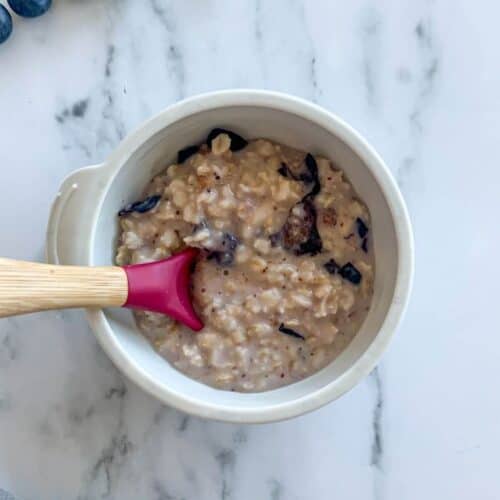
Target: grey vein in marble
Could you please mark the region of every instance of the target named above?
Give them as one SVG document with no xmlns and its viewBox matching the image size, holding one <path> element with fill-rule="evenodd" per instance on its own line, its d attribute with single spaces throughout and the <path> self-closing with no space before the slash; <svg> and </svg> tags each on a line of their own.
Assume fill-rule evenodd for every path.
<svg viewBox="0 0 500 500">
<path fill-rule="evenodd" d="M 173 12 L 170 2 L 161 2 L 158 0 L 150 0 L 153 11 L 159 21 L 166 31 L 168 38 L 168 46 L 166 49 L 166 59 L 169 76 L 171 74 L 177 90 L 177 99 L 182 99 L 185 95 L 184 89 L 185 83 L 185 71 L 183 58 L 181 49 L 177 43 L 176 22 L 176 17 Z"/>
<path fill-rule="evenodd" d="M 105 395 L 105 399 L 111 399 L 114 397 L 120 399 L 124 398 L 127 393 L 127 389 L 125 385 L 126 384 L 121 383 L 116 387 L 112 387 L 106 391 Z"/>
<path fill-rule="evenodd" d="M 367 102 L 372 107 L 376 106 L 377 102 L 377 87 L 379 59 L 380 43 L 380 32 L 382 23 L 380 13 L 372 7 L 364 12 L 361 24 L 362 48 L 363 46 L 362 72 Z"/>
<path fill-rule="evenodd" d="M 383 395 L 382 384 L 379 371 L 379 368 L 375 368 L 371 375 L 374 381 L 376 399 L 373 411 L 372 424 L 373 439 L 371 449 L 371 465 L 376 468 L 382 470 L 383 446 L 382 428 L 381 424 L 383 407 Z"/>
<path fill-rule="evenodd" d="M 18 354 L 12 338 L 7 332 L 0 343 L 0 354 L 8 361 L 14 361 L 17 357 Z"/>
<path fill-rule="evenodd" d="M 154 500 L 188 500 L 184 497 L 179 497 L 172 494 L 168 492 L 164 485 L 159 481 L 154 481 L 153 484 Z"/>
<path fill-rule="evenodd" d="M 63 148 L 65 150 L 69 150 L 75 147 L 84 154 L 85 158 L 90 159 L 92 155 L 92 146 L 85 141 L 77 131 L 79 127 L 77 124 L 78 120 L 83 122 L 88 111 L 90 103 L 90 99 L 88 96 L 87 98 L 79 99 L 71 104 L 62 107 L 62 109 L 54 115 L 56 122 L 61 126 L 61 130 L 68 139 L 64 141 Z"/>
<path fill-rule="evenodd" d="M 307 83 L 307 97 L 316 103 L 321 92 L 319 86 L 317 72 L 317 56 L 312 35 L 307 24 L 306 14 L 303 2 L 294 0 L 290 0 L 275 2 L 263 2 L 259 0 L 254 1 L 253 30 L 258 61 L 265 85 L 269 78 L 276 70 L 276 59 L 280 58 L 281 54 L 272 54 L 272 59 L 268 61 L 266 57 L 268 55 L 265 50 L 271 42 L 275 30 L 270 31 L 274 26 L 272 22 L 268 24 L 279 11 L 286 8 L 289 17 L 287 29 L 290 33 L 286 40 L 293 45 L 298 57 L 293 63 L 293 69 L 297 66 L 301 69 L 301 76 L 304 76 Z"/>
<path fill-rule="evenodd" d="M 90 99 L 86 98 L 77 101 L 70 106 L 65 108 L 59 113 L 55 115 L 55 119 L 60 123 L 64 123 L 66 119 L 70 117 L 77 118 L 83 118 L 87 111 Z"/>
<path fill-rule="evenodd" d="M 373 492 L 375 500 L 382 500 L 383 496 L 382 482 L 384 450 L 384 445 L 382 429 L 382 423 L 384 399 L 382 380 L 380 374 L 380 368 L 376 367 L 370 375 L 374 383 L 373 384 L 375 391 L 375 399 L 372 416 L 372 431 L 371 458 L 370 463 L 374 471 L 373 484 Z"/>
<path fill-rule="evenodd" d="M 241 449 L 248 441 L 248 433 L 245 427 L 239 426 L 232 432 L 231 441 L 227 446 L 222 446 L 216 441 L 211 444 L 215 451 L 214 458 L 219 468 L 220 474 L 220 485 L 219 496 L 220 500 L 237 500 L 233 493 L 233 485 L 236 465 L 238 454 Z"/>
<path fill-rule="evenodd" d="M 101 146 L 106 143 L 111 148 L 115 146 L 120 140 L 124 138 L 126 132 L 123 122 L 119 118 L 115 106 L 114 88 L 115 84 L 113 77 L 113 71 L 116 60 L 116 50 L 113 44 L 109 44 L 106 49 L 106 55 L 104 67 L 104 79 L 102 91 L 102 96 L 104 100 L 101 113 L 102 123 L 98 129 L 97 140 L 97 145 Z"/>
<path fill-rule="evenodd" d="M 312 55 L 310 63 L 310 69 L 311 81 L 313 89 L 313 100 L 316 101 L 317 99 L 317 94 L 320 93 L 318 86 L 317 70 L 316 57 Z"/>
<path fill-rule="evenodd" d="M 124 410 L 127 393 L 127 389 L 120 375 L 117 374 L 118 378 L 118 382 L 114 385 L 105 391 L 103 402 L 116 400 L 117 408 L 115 416 L 115 429 L 110 433 L 108 443 L 104 445 L 98 457 L 94 463 L 90 468 L 88 475 L 84 492 L 78 496 L 79 500 L 89 500 L 99 495 L 100 498 L 106 498 L 110 496 L 114 490 L 114 484 L 121 473 L 121 470 L 132 452 L 134 447 L 128 435 L 124 418 Z M 93 411 L 85 417 L 90 417 L 93 413 Z"/>
<path fill-rule="evenodd" d="M 182 414 L 180 423 L 178 427 L 179 432 L 184 432 L 187 430 L 190 420 L 190 416 L 188 415 L 183 415 Z"/>
<path fill-rule="evenodd" d="M 106 49 L 106 54 L 104 70 L 104 74 L 105 78 L 107 78 L 111 77 L 112 69 L 112 65 L 114 61 L 115 52 L 115 48 L 113 44 L 109 44 Z"/>
<path fill-rule="evenodd" d="M 308 58 L 308 71 L 309 79 L 312 89 L 310 99 L 316 103 L 322 91 L 319 88 L 317 70 L 317 57 L 314 46 L 313 38 L 311 33 L 308 28 L 306 20 L 306 14 L 304 8 L 304 4 L 300 2 L 299 15 L 302 21 L 304 37 L 306 38 L 309 55 Z"/>
<path fill-rule="evenodd" d="M 101 455 L 91 470 L 91 482 L 97 482 L 101 476 L 104 476 L 105 484 L 104 488 L 101 492 L 101 497 L 109 496 L 112 490 L 114 470 L 113 469 L 121 466 L 125 457 L 131 452 L 132 444 L 128 439 L 126 434 L 121 434 L 117 437 L 113 435 L 110 445 L 104 449 Z"/>
<path fill-rule="evenodd" d="M 416 170 L 421 148 L 422 136 L 424 129 L 424 115 L 429 108 L 429 104 L 432 100 L 437 80 L 439 76 L 440 61 L 439 52 L 435 39 L 432 33 L 432 25 L 430 17 L 417 21 L 413 32 L 413 36 L 416 42 L 419 56 L 418 66 L 415 70 L 415 82 L 416 92 L 413 105 L 408 117 L 409 129 L 411 137 L 412 149 L 404 156 L 396 173 L 396 177 L 399 185 L 404 190 L 411 180 L 412 176 L 416 175 Z M 408 84 L 412 82 L 412 74 L 404 67 L 399 73 L 399 79 L 402 84 Z"/>
<path fill-rule="evenodd" d="M 227 500 L 231 498 L 232 491 L 230 485 L 230 480 L 228 476 L 233 475 L 236 461 L 236 452 L 232 449 L 222 449 L 215 457 L 215 458 L 220 468 L 222 479 L 220 494 L 220 500 Z"/>
<path fill-rule="evenodd" d="M 268 481 L 270 492 L 270 500 L 282 500 L 283 498 L 283 485 L 278 480 L 273 478 Z"/>
<path fill-rule="evenodd" d="M 439 66 L 439 58 L 437 54 L 433 36 L 432 35 L 432 28 L 430 20 L 420 20 L 415 29 L 415 35 L 417 39 L 422 64 L 420 80 L 420 97 L 422 101 L 431 94 L 434 88 L 436 78 L 438 74 Z"/>
<path fill-rule="evenodd" d="M 19 333 L 17 325 L 17 318 L 6 318 L 0 325 L 0 367 L 2 363 L 7 364 L 17 360 L 19 356 L 19 342 L 18 337 Z"/>
<path fill-rule="evenodd" d="M 261 0 L 255 0 L 255 6 L 254 33 L 256 44 L 256 51 L 259 56 L 258 61 L 264 80 L 266 80 L 267 76 L 266 66 L 263 58 L 262 53 L 264 46 L 262 20 L 263 22 L 262 4 Z"/>
</svg>

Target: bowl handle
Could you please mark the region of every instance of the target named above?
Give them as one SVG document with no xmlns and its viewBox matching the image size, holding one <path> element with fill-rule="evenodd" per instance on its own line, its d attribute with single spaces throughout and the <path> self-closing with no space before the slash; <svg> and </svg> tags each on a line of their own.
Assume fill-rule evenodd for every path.
<svg viewBox="0 0 500 500">
<path fill-rule="evenodd" d="M 95 206 L 99 199 L 105 183 L 103 164 L 81 168 L 72 173 L 65 178 L 52 205 L 46 235 L 46 257 L 48 262 L 52 264 L 79 265 L 88 264 L 88 255 L 90 247 L 88 239 L 95 214 Z M 82 245 L 82 235 L 87 238 Z"/>
</svg>

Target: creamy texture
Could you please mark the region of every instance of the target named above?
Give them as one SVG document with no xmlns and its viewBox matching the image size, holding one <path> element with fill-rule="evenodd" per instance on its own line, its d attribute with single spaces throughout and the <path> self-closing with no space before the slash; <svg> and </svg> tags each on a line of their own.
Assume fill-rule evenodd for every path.
<svg viewBox="0 0 500 500">
<path fill-rule="evenodd" d="M 195 333 L 167 317 L 149 312 L 136 312 L 136 319 L 141 330 L 162 356 L 184 373 L 209 385 L 223 389 L 250 392 L 267 390 L 297 381 L 317 371 L 333 360 L 353 338 L 366 316 L 373 293 L 374 263 L 368 210 L 341 171 L 333 167 L 329 160 L 262 139 L 246 142 L 225 132 L 209 135 L 208 144 L 184 152 L 180 157 L 182 164 L 172 165 L 152 180 L 146 191 L 146 203 L 130 213 L 122 213 L 120 220 L 121 233 L 116 259 L 119 265 L 159 260 L 188 246 L 203 248 L 192 279 L 192 295 L 194 306 L 205 325 L 201 332 Z"/>
</svg>

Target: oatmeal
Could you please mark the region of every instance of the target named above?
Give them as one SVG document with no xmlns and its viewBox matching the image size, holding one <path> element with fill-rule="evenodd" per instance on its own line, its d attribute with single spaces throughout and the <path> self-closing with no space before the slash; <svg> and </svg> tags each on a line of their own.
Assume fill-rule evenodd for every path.
<svg viewBox="0 0 500 500">
<path fill-rule="evenodd" d="M 136 320 L 141 330 L 161 355 L 182 372 L 209 385 L 222 389 L 249 392 L 269 390 L 307 377 L 332 361 L 354 337 L 367 314 L 373 293 L 374 265 L 369 212 L 341 171 L 333 166 L 329 160 L 263 139 L 248 141 L 230 131 L 215 128 L 202 146 L 190 146 L 178 152 L 177 162 L 151 180 L 143 200 L 129 205 L 120 211 L 120 237 L 116 258 L 119 265 L 147 262 L 165 258 L 187 246 L 202 248 L 192 279 L 192 302 L 205 326 L 198 334 L 162 314 L 136 311 Z"/>
</svg>

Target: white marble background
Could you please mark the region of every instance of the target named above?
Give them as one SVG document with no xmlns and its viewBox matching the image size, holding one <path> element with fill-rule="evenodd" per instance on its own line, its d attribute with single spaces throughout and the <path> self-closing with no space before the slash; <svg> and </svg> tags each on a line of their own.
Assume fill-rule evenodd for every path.
<svg viewBox="0 0 500 500">
<path fill-rule="evenodd" d="M 500 329 L 498 325 L 500 155 L 498 149 L 500 126 L 499 3 L 483 0 L 56 0 L 49 14 L 37 20 L 15 20 L 15 33 L 0 49 L 0 203 L 1 255 L 27 259 L 42 259 L 48 208 L 63 176 L 77 167 L 103 160 L 124 135 L 148 117 L 178 99 L 208 90 L 235 87 L 272 88 L 308 98 L 334 111 L 358 128 L 386 158 L 408 202 L 416 235 L 417 267 L 414 293 L 406 320 L 376 372 L 339 401 L 305 417 L 273 425 L 241 426 L 202 421 L 164 407 L 122 378 L 97 345 L 81 312 L 48 313 L 0 321 L 0 485 L 21 499 L 290 500 L 315 499 L 438 500 L 499 499 L 500 398 L 498 389 L 500 365 Z"/>
</svg>

